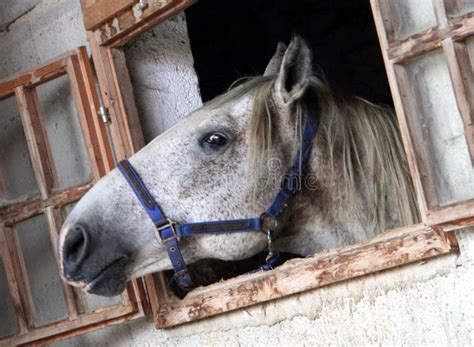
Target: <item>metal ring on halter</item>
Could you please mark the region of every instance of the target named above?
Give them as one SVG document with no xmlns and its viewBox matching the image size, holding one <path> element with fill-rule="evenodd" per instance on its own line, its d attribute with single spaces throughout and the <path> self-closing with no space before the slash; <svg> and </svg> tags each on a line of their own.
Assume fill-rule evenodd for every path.
<svg viewBox="0 0 474 347">
<path fill-rule="evenodd" d="M 278 220 L 270 216 L 267 212 L 263 212 L 260 216 L 260 218 L 262 222 L 262 232 L 266 233 L 269 231 L 271 232 L 277 230 L 278 226 Z"/>
<path fill-rule="evenodd" d="M 278 220 L 272 217 L 265 212 L 263 212 L 260 217 L 262 222 L 262 232 L 266 233 L 267 239 L 268 249 L 268 253 L 266 259 L 267 264 L 269 260 L 270 259 L 275 255 L 273 249 L 272 236 L 272 232 L 276 231 L 278 227 Z"/>
<path fill-rule="evenodd" d="M 271 231 L 269 230 L 267 230 L 267 235 L 268 253 L 266 257 L 266 261 L 268 264 L 269 259 L 271 259 L 274 255 L 272 240 L 271 235 Z"/>
</svg>

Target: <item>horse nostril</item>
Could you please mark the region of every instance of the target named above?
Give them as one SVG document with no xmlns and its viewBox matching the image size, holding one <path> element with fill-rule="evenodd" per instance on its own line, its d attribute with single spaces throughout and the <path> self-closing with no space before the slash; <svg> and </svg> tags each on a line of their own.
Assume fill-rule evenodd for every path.
<svg viewBox="0 0 474 347">
<path fill-rule="evenodd" d="M 63 249 L 63 259 L 65 276 L 70 277 L 72 272 L 76 271 L 80 266 L 86 257 L 89 244 L 89 236 L 84 227 L 79 225 L 75 225 L 67 234 L 64 242 Z"/>
</svg>

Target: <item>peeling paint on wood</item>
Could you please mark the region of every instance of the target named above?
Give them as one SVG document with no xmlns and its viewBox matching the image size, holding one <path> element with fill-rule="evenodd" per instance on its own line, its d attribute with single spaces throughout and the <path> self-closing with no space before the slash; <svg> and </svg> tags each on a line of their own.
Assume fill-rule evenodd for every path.
<svg viewBox="0 0 474 347">
<path fill-rule="evenodd" d="M 389 44 L 388 55 L 390 60 L 394 63 L 400 63 L 425 53 L 442 47 L 442 41 L 450 37 L 454 40 L 460 40 L 474 34 L 474 12 L 470 13 L 455 19 L 453 19 L 451 25 L 440 29 L 435 29 L 431 28 L 424 32 L 414 35 L 403 41 L 395 41 Z"/>
<path fill-rule="evenodd" d="M 146 8 L 141 9 L 137 6 L 130 7 L 123 11 L 115 11 L 116 13 L 113 17 L 105 21 L 96 28 L 91 31 L 95 39 L 100 46 L 110 45 L 119 46 L 123 45 L 135 36 L 147 29 L 165 20 L 171 16 L 193 4 L 196 0 L 148 0 Z M 85 13 L 85 23 L 87 20 Z"/>
</svg>

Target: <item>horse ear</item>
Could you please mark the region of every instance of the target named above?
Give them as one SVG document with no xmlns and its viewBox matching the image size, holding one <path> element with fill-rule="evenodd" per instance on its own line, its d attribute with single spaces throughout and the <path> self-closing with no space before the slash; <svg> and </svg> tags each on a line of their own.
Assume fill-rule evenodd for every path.
<svg viewBox="0 0 474 347">
<path fill-rule="evenodd" d="M 270 60 L 265 70 L 264 75 L 265 76 L 277 75 L 279 73 L 284 54 L 287 49 L 287 46 L 282 41 L 278 42 L 276 50 L 274 54 Z"/>
<path fill-rule="evenodd" d="M 312 73 L 312 53 L 306 41 L 300 35 L 294 35 L 290 44 L 285 53 L 281 64 L 280 69 L 275 85 L 277 98 L 285 104 L 290 104 L 303 96 L 309 84 Z"/>
</svg>

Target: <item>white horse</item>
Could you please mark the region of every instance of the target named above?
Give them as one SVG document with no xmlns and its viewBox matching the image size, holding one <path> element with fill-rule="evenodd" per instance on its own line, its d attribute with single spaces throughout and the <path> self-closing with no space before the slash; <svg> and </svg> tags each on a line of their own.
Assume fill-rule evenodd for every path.
<svg viewBox="0 0 474 347">
<path fill-rule="evenodd" d="M 327 248 L 337 247 L 370 239 L 385 229 L 416 222 L 417 216 L 411 182 L 408 177 L 407 166 L 394 117 L 389 108 L 375 105 L 357 97 L 344 98 L 334 95 L 323 81 L 312 73 L 312 54 L 304 40 L 295 35 L 287 49 L 281 45 L 269 64 L 264 76 L 251 79 L 206 104 L 157 138 L 129 159 L 166 214 L 177 222 L 194 222 L 243 218 L 260 215 L 279 189 L 280 178 L 287 172 L 300 139 L 302 125 L 307 117 L 319 117 L 319 131 L 314 139 L 303 189 L 290 201 L 289 206 L 279 220 L 275 246 L 278 250 L 306 256 Z M 63 278 L 69 283 L 101 295 L 116 295 L 122 291 L 128 279 L 172 268 L 163 245 L 155 238 L 154 225 L 118 170 L 113 170 L 99 181 L 77 204 L 62 227 L 58 248 Z M 267 241 L 264 233 L 233 233 L 221 235 L 202 235 L 182 240 L 181 249 L 187 264 L 208 258 L 236 260 L 252 256 L 266 249 Z"/>
</svg>

